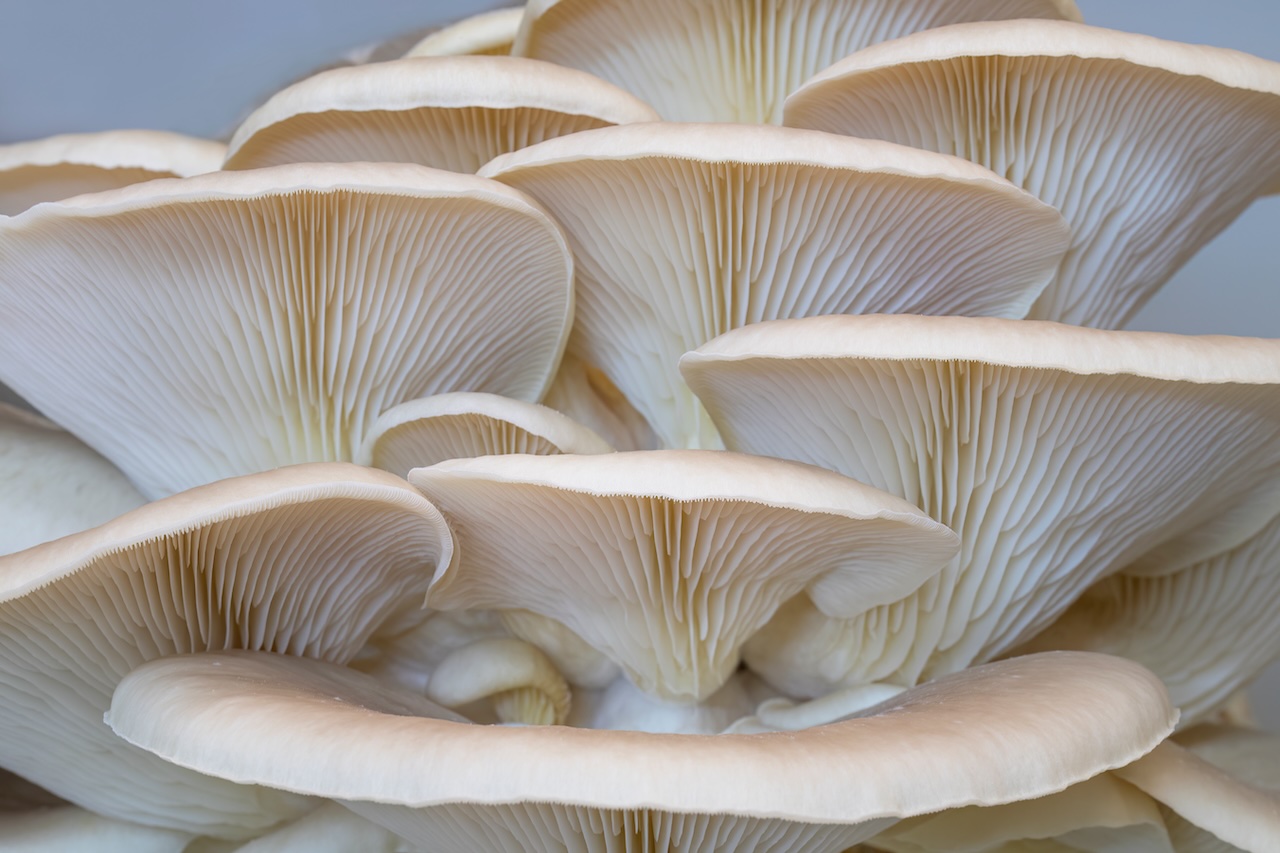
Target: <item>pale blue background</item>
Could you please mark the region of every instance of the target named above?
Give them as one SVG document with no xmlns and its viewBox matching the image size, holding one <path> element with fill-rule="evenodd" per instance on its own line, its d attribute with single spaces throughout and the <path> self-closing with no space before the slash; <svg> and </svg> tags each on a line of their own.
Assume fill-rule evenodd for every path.
<svg viewBox="0 0 1280 853">
<path fill-rule="evenodd" d="M 179 0 L 0 0 L 0 143 L 65 132 L 127 127 L 164 128 L 208 137 L 228 134 L 244 114 L 280 87 L 339 57 L 345 50 L 503 4 L 484 0 L 224 0 L 214 3 Z M 1200 253 L 1137 318 L 1136 327 L 1192 333 L 1224 333 L 1280 337 L 1280 264 L 1280 197 L 1257 202 L 1236 224 Z M 1089 23 L 1243 50 L 1280 61 L 1280 1 L 1265 0 L 1077 0 Z M 1280 667 L 1274 667 L 1256 691 L 1269 727 L 1280 731 Z"/>
</svg>

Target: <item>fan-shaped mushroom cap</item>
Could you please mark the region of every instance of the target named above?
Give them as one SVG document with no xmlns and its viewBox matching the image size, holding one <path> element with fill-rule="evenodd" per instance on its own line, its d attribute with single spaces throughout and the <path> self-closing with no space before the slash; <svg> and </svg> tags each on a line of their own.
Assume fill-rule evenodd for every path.
<svg viewBox="0 0 1280 853">
<path fill-rule="evenodd" d="M 785 607 L 747 649 L 748 663 L 790 694 L 819 695 L 834 685 L 888 680 L 903 685 L 1001 655 L 1041 630 L 1097 580 L 1122 569 L 1146 551 L 1216 516 L 1244 494 L 1280 477 L 1280 341 L 1091 330 L 1051 323 L 980 318 L 883 316 L 818 318 L 762 324 L 727 334 L 682 359 L 683 374 L 711 412 L 731 449 L 816 463 L 903 497 L 960 533 L 960 558 L 907 599 L 847 621 L 829 620 L 800 600 Z"/>
<path fill-rule="evenodd" d="M 14 215 L 38 203 L 57 200 L 165 177 L 186 177 L 219 170 L 227 148 L 221 143 L 161 131 L 141 130 L 120 130 L 96 133 L 60 135 L 43 139 L 0 146 L 0 215 Z"/>
<path fill-rule="evenodd" d="M 142 504 L 145 500 L 120 472 L 99 455 L 54 424 L 35 415 L 0 403 L 0 556 L 104 523 Z"/>
<path fill-rule="evenodd" d="M 509 54 L 525 10 L 521 7 L 500 9 L 471 16 L 434 32 L 422 39 L 405 54 L 405 58 L 441 56 L 474 55 L 495 55 L 504 56 Z"/>
<path fill-rule="evenodd" d="M 712 125 L 686 126 L 659 123 L 608 128 L 553 140 L 496 159 L 480 171 L 537 197 L 567 229 L 575 257 L 578 310 L 569 351 L 602 370 L 638 409 L 668 447 L 717 447 L 715 431 L 678 374 L 676 361 L 686 351 L 738 326 L 777 318 L 839 313 L 897 312 L 1023 316 L 1047 279 L 1070 236 L 1057 213 L 996 176 L 962 161 L 896 146 L 776 127 Z"/>
<path fill-rule="evenodd" d="M 1025 646 L 1026 650 L 1076 649 L 1120 655 L 1138 661 L 1161 677 L 1182 713 L 1182 726 L 1202 720 L 1258 675 L 1269 664 L 1280 656 L 1280 573 L 1280 513 L 1257 534 L 1236 547 L 1168 575 L 1134 576 L 1124 572 L 1096 584 L 1054 624 Z"/>
<path fill-rule="evenodd" d="M 409 698 L 392 703 L 392 690 L 353 671 L 308 660 L 244 653 L 171 658 L 139 668 L 119 685 L 109 715 L 110 724 L 121 737 L 182 766 L 207 774 L 334 798 L 430 851 L 616 850 L 643 847 L 676 851 L 797 851 L 835 853 L 869 836 L 891 820 L 966 804 L 994 804 L 1041 796 L 1138 758 L 1160 741 L 1177 718 L 1158 680 L 1135 664 L 1117 658 L 1069 653 L 1032 656 L 981 667 L 914 689 L 854 720 L 794 733 L 754 735 L 663 735 L 558 727 L 475 726 L 403 716 Z"/>
<path fill-rule="evenodd" d="M 657 113 L 625 91 L 581 71 L 532 60 L 491 57 L 447 57 L 410 59 L 328 70 L 284 89 L 248 117 L 232 138 L 226 163 L 227 169 L 245 169 L 299 162 L 385 161 L 413 163 L 472 174 L 493 157 L 560 135 L 621 123 L 657 121 Z"/>
<path fill-rule="evenodd" d="M 787 100 L 787 124 L 886 140 L 965 157 L 987 166 L 1061 210 L 1074 231 L 1073 243 L 1054 280 L 1031 312 L 1033 317 L 1110 328 L 1122 326 L 1184 262 L 1259 196 L 1280 188 L 1280 64 L 1229 50 L 1182 44 L 1060 21 L 1011 21 L 950 26 L 866 49 L 818 75 Z"/>
<path fill-rule="evenodd" d="M 250 837 L 313 806 L 295 797 L 210 779 L 175 768 L 117 739 L 101 721 L 118 678 L 146 661 L 163 656 L 214 649 L 247 648 L 346 662 L 392 616 L 419 606 L 434 564 L 449 562 L 453 542 L 442 517 L 421 495 L 397 477 L 349 465 L 327 464 L 295 467 L 217 483 L 144 506 L 103 526 L 0 559 L 0 762 L 68 800 L 111 817 L 229 838 Z"/>
<path fill-rule="evenodd" d="M 406 476 L 411 468 L 428 466 L 448 459 L 489 455 L 520 453 L 544 455 L 560 453 L 590 454 L 611 452 L 612 448 L 592 431 L 548 407 L 491 394 L 455 392 L 403 403 L 383 413 L 370 428 L 356 461 Z"/>
<path fill-rule="evenodd" d="M 638 686 L 667 700 L 696 701 L 715 691 L 737 667 L 739 646 L 787 599 L 809 588 L 826 612 L 854 614 L 913 591 L 954 554 L 955 536 L 904 502 L 827 471 L 780 461 L 709 451 L 654 451 L 586 456 L 502 456 L 452 461 L 410 472 L 410 479 L 451 521 L 459 538 L 459 562 L 436 571 L 427 600 L 437 609 L 526 609 L 557 620 L 618 664 Z"/>
<path fill-rule="evenodd" d="M 532 401 L 543 395 L 560 357 L 572 318 L 571 255 L 557 226 L 524 196 L 494 182 L 404 164 L 311 164 L 156 182 L 44 206 L 0 222 L 0 378 L 121 468 L 146 496 L 156 497 L 216 479 L 305 461 L 351 460 L 378 414 L 405 400 L 456 390 L 485 391 Z"/>
<path fill-rule="evenodd" d="M 665 119 L 675 121 L 779 122 L 785 96 L 818 71 L 864 46 L 922 29 L 958 22 L 1018 17 L 1080 18 L 1074 0 L 972 0 L 960 3 L 943 0 L 769 0 L 763 3 L 744 3 L 739 0 L 656 0 L 642 5 L 624 0 L 530 0 L 511 53 L 583 69 L 631 91 L 657 108 Z"/>
</svg>

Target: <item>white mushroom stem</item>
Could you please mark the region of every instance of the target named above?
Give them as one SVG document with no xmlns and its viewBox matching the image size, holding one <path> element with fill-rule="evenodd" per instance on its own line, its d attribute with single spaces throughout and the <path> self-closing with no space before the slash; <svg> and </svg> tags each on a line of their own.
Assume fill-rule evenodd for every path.
<svg viewBox="0 0 1280 853">
<path fill-rule="evenodd" d="M 902 853 L 1008 853 L 1061 851 L 1091 851 L 1095 853 L 1174 853 L 1157 804 L 1149 797 L 1107 772 L 1046 797 L 991 807 L 963 807 L 910 819 L 895 825 L 872 841 L 874 849 Z"/>
<path fill-rule="evenodd" d="M 1276 850 L 1275 841 L 1280 838 L 1280 794 L 1256 787 L 1230 775 L 1189 750 L 1171 741 L 1166 741 L 1142 759 L 1115 771 L 1116 775 L 1148 794 L 1191 823 L 1244 850 L 1259 853 Z"/>
<path fill-rule="evenodd" d="M 457 650 L 443 660 L 432 675 L 426 693 L 431 700 L 450 708 L 456 708 L 487 698 L 492 700 L 497 717 L 501 722 L 534 725 L 561 725 L 567 720 L 572 697 L 568 685 L 549 659 L 535 647 L 517 639 L 495 638 L 476 642 Z"/>
<path fill-rule="evenodd" d="M 499 611 L 500 622 L 515 636 L 537 647 L 553 661 L 557 669 L 574 686 L 589 688 L 605 688 L 620 675 L 620 667 L 559 621 L 527 610 L 516 609 Z"/>
<path fill-rule="evenodd" d="M 693 703 L 672 702 L 664 701 L 644 692 L 624 676 L 620 676 L 603 691 L 577 691 L 570 724 L 590 728 L 656 733 L 719 734 L 726 731 L 732 722 L 750 711 L 759 699 L 756 695 L 761 689 L 773 691 L 748 672 L 742 669 L 707 699 Z"/>
<path fill-rule="evenodd" d="M 908 688 L 899 685 L 875 683 L 841 689 L 812 700 L 798 703 L 785 697 L 776 697 L 762 702 L 757 708 L 754 715 L 738 720 L 727 731 L 739 733 L 750 733 L 770 731 L 796 731 L 842 720 L 896 697 Z"/>
<path fill-rule="evenodd" d="M 397 836 L 335 802 L 331 802 L 286 825 L 235 849 L 235 853 L 350 853 L 355 850 L 364 853 L 394 853 L 407 849 Z"/>
</svg>

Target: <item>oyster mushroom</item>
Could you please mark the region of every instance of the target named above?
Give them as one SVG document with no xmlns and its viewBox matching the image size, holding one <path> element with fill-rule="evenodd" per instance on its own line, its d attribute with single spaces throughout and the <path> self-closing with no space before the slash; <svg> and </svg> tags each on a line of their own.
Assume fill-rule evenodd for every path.
<svg viewBox="0 0 1280 853">
<path fill-rule="evenodd" d="M 822 72 L 788 99 L 786 121 L 790 125 L 887 140 L 964 157 L 984 165 L 1059 209 L 1072 227 L 1074 241 L 1054 279 L 1031 311 L 1030 317 L 1108 328 L 1121 328 L 1180 266 L 1257 198 L 1280 189 L 1280 64 L 1230 50 L 1171 42 L 1063 21 L 1006 21 L 945 27 L 865 49 Z"/>
<path fill-rule="evenodd" d="M 679 376 L 676 360 L 685 352 L 728 330 L 774 318 L 843 313 L 900 312 L 1022 317 L 1045 284 L 1069 238 L 1058 213 L 988 172 L 959 160 L 901 147 L 777 127 L 656 123 L 613 127 L 561 137 L 497 158 L 479 172 L 537 197 L 566 229 L 575 258 L 577 311 L 568 352 L 602 371 L 644 417 L 666 447 L 719 447 L 714 428 Z"/>
<path fill-rule="evenodd" d="M 495 156 L 564 134 L 621 123 L 657 121 L 657 113 L 630 94 L 581 71 L 526 59 L 483 57 L 452 57 L 411 59 L 335 69 L 316 74 L 277 93 L 243 122 L 230 142 L 225 169 L 245 169 L 299 162 L 383 161 L 412 163 L 472 174 Z"/>
<path fill-rule="evenodd" d="M 38 203 L 52 201 L 166 177 L 187 177 L 218 170 L 227 149 L 222 143 L 161 131 L 137 130 L 118 130 L 95 133 L 60 135 L 43 139 L 0 146 L 0 215 L 15 215 Z"/>
<path fill-rule="evenodd" d="M 428 56 L 485 55 L 508 55 L 525 9 L 521 7 L 500 9 L 473 15 L 428 35 L 419 41 L 405 53 L 405 58 Z"/>
<path fill-rule="evenodd" d="M 356 461 L 404 476 L 413 468 L 429 466 L 446 459 L 515 453 L 547 455 L 558 453 L 590 454 L 610 452 L 612 448 L 592 431 L 547 407 L 490 394 L 455 392 L 406 402 L 384 412 L 371 426 Z"/>
<path fill-rule="evenodd" d="M 144 503 L 144 498 L 115 467 L 68 433 L 41 417 L 0 403 L 0 555 L 11 553 L 101 524 Z"/>
<path fill-rule="evenodd" d="M 818 696 L 835 688 L 885 680 L 904 686 L 1005 654 L 1045 628 L 1092 584 L 1237 505 L 1240 495 L 1270 490 L 1280 476 L 1280 341 L 1102 331 L 1036 321 L 887 315 L 826 317 L 761 324 L 725 335 L 682 359 L 683 374 L 713 415 L 730 449 L 819 464 L 905 498 L 959 533 L 961 556 L 912 596 L 850 620 L 831 620 L 803 598 L 786 605 L 746 649 L 746 661 L 777 686 L 792 695 Z"/>
<path fill-rule="evenodd" d="M 247 648 L 346 663 L 387 624 L 399 624 L 417 613 L 433 566 L 450 561 L 453 541 L 439 512 L 406 483 L 392 475 L 345 464 L 297 466 L 220 482 L 152 503 L 96 528 L 0 559 L 0 764 L 74 803 L 111 818 L 230 839 L 247 839 L 315 807 L 309 799 L 203 777 L 166 764 L 118 739 L 101 722 L 113 689 L 122 675 L 153 658 L 212 649 Z"/>
<path fill-rule="evenodd" d="M 337 800 L 423 849 L 435 851 L 618 850 L 838 853 L 898 819 L 965 804 L 993 805 L 1048 794 L 1144 755 L 1170 731 L 1176 716 L 1158 680 L 1130 661 L 1080 653 L 1050 653 L 980 667 L 914 689 L 856 719 L 796 733 L 753 735 L 667 735 L 542 726 L 476 726 L 411 715 L 419 697 L 400 693 L 352 670 L 304 659 L 243 653 L 176 657 L 142 666 L 119 684 L 109 712 L 110 725 L 124 740 L 198 772 Z"/>
<path fill-rule="evenodd" d="M 717 690 L 737 668 L 739 647 L 787 599 L 807 589 L 828 613 L 851 615 L 891 601 L 917 588 L 954 554 L 955 536 L 908 504 L 827 471 L 780 461 L 712 451 L 654 451 L 586 456 L 500 456 L 451 461 L 409 472 L 410 481 L 449 517 L 459 541 L 459 561 L 439 568 L 428 592 L 428 606 L 445 610 L 526 610 L 561 623 L 617 664 L 640 689 L 671 701 L 696 702 Z"/>
<path fill-rule="evenodd" d="M 785 96 L 818 71 L 866 45 L 919 30 L 957 22 L 1017 17 L 1080 18 L 1074 0 L 815 0 L 773 0 L 745 3 L 735 0 L 656 0 L 642 5 L 626 0 L 532 0 L 527 6 L 511 53 L 586 70 L 636 94 L 671 121 L 779 122 Z"/>
<path fill-rule="evenodd" d="M 406 400 L 448 391 L 486 391 L 533 402 L 546 391 L 562 352 L 573 312 L 571 255 L 558 228 L 541 209 L 513 190 L 490 181 L 404 164 L 307 164 L 155 182 L 43 206 L 0 223 L 0 378 L 116 465 L 151 499 L 226 477 L 302 462 L 352 460 L 378 414 Z"/>
</svg>

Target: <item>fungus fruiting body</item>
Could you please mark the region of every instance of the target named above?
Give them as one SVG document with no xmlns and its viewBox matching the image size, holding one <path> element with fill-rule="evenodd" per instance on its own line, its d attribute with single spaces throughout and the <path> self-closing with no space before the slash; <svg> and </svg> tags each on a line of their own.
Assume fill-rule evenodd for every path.
<svg viewBox="0 0 1280 853">
<path fill-rule="evenodd" d="M 1111 331 L 1124 322 L 1185 259 L 1258 196 L 1280 191 L 1280 64 L 1084 26 L 1073 0 L 538 0 L 430 33 L 422 28 L 280 90 L 246 115 L 228 144 L 129 130 L 0 146 L 0 375 L 42 414 L 0 408 L 0 759 L 0 850 L 160 853 L 853 853 L 1275 853 L 1280 739 L 1202 722 L 1248 723 L 1240 689 L 1280 652 L 1280 341 Z"/>
</svg>

